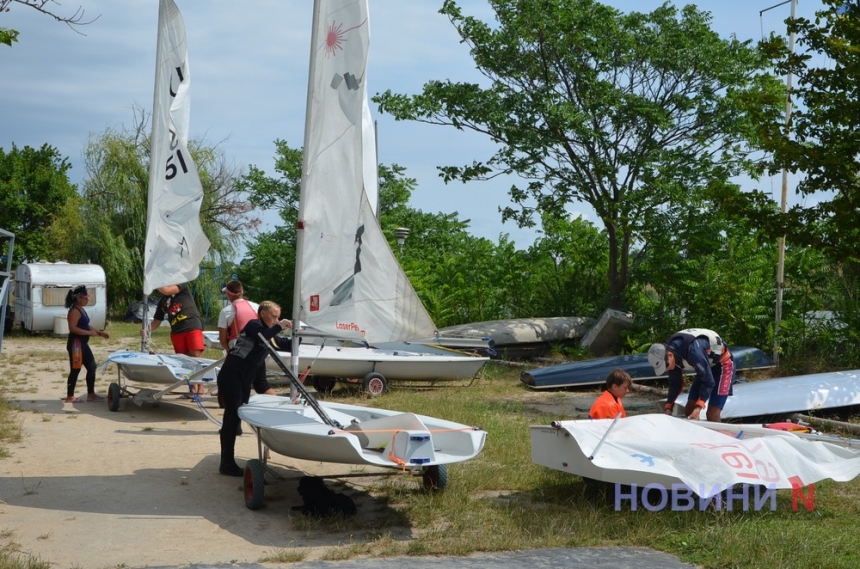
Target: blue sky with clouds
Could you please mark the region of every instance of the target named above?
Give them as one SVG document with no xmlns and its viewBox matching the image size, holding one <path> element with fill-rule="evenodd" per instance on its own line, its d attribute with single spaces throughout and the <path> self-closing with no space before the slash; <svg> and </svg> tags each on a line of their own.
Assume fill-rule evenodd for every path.
<svg viewBox="0 0 860 569">
<path fill-rule="evenodd" d="M 53 145 L 74 164 L 69 176 L 77 184 L 85 178 L 83 152 L 89 136 L 133 125 L 133 107 L 152 108 L 158 0 L 64 0 L 52 9 L 66 15 L 80 6 L 85 10 L 84 19 L 99 17 L 79 34 L 32 9 L 13 3 L 11 12 L 0 14 L 0 26 L 20 30 L 21 39 L 10 48 L 0 45 L 0 147 Z M 221 146 L 237 168 L 253 164 L 273 175 L 274 139 L 285 139 L 295 148 L 302 145 L 312 0 L 205 0 L 175 0 L 185 20 L 192 77 L 191 136 Z M 378 120 L 379 161 L 402 165 L 419 183 L 410 205 L 426 212 L 458 212 L 461 219 L 469 219 L 472 234 L 494 240 L 506 232 L 523 248 L 533 241 L 535 232 L 502 223 L 498 208 L 507 203 L 507 189 L 512 181 L 445 185 L 438 176 L 436 166 L 467 163 L 490 156 L 494 147 L 480 136 L 444 127 L 396 121 L 371 109 Z M 426 80 L 481 81 L 465 46 L 460 44 L 452 25 L 438 11 L 442 0 L 370 0 L 371 46 L 368 77 L 370 94 L 386 90 L 411 94 L 419 92 Z M 759 40 L 763 33 L 782 32 L 791 7 L 787 4 L 759 14 L 781 0 L 707 0 L 693 3 L 713 14 L 713 27 L 720 35 Z M 490 22 L 493 13 L 485 0 L 459 0 L 464 12 Z M 657 0 L 613 0 L 605 2 L 622 10 L 650 11 L 663 3 Z M 797 14 L 809 16 L 821 6 L 817 0 L 799 0 Z M 779 196 L 780 180 L 763 180 L 758 186 Z M 572 209 L 590 217 L 585 207 L 574 205 Z"/>
</svg>

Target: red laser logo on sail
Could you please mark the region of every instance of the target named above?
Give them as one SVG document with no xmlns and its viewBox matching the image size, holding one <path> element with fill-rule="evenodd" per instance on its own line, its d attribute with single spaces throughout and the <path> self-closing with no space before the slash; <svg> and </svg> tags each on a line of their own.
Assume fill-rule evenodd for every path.
<svg viewBox="0 0 860 569">
<path fill-rule="evenodd" d="M 337 50 L 343 50 L 343 44 L 345 41 L 342 25 L 332 21 L 328 28 L 326 36 L 326 57 L 335 55 Z"/>
<path fill-rule="evenodd" d="M 329 25 L 326 34 L 326 42 L 325 49 L 326 57 L 335 56 L 338 50 L 343 52 L 347 33 L 363 26 L 367 23 L 366 17 L 362 22 L 345 30 L 342 23 L 338 23 L 333 20 Z"/>
</svg>

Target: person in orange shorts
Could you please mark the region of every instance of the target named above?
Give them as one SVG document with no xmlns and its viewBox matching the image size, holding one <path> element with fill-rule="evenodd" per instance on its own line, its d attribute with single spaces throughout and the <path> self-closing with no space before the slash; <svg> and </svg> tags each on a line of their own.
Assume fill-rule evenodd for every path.
<svg viewBox="0 0 860 569">
<path fill-rule="evenodd" d="M 161 325 L 163 320 L 167 320 L 171 328 L 170 339 L 176 353 L 198 358 L 202 356 L 204 349 L 203 326 L 199 311 L 195 303 L 194 298 L 187 283 L 176 285 L 168 285 L 157 288 L 162 295 L 159 300 L 150 325 L 149 334 Z M 192 398 L 196 395 L 202 395 L 204 391 L 203 385 L 194 385 L 190 394 L 183 395 L 184 398 Z M 141 335 L 145 334 L 146 330 L 141 330 Z"/>
<path fill-rule="evenodd" d="M 621 418 L 626 418 L 626 412 L 623 406 L 622 400 L 628 393 L 632 384 L 631 376 L 625 371 L 618 367 L 610 372 L 607 376 L 605 384 L 605 390 L 598 398 L 592 406 L 589 412 L 589 418 L 594 419 L 614 419 L 620 414 Z"/>
</svg>

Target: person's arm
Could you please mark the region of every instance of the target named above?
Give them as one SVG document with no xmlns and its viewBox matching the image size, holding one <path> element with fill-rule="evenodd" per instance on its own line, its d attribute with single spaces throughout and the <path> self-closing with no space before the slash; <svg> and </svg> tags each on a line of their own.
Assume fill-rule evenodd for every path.
<svg viewBox="0 0 860 569">
<path fill-rule="evenodd" d="M 283 319 L 268 328 L 263 327 L 263 329 L 261 332 L 267 340 L 271 340 L 277 336 L 281 332 L 285 329 L 291 327 L 291 320 Z"/>
<path fill-rule="evenodd" d="M 160 320 L 153 319 L 150 323 L 149 328 L 142 328 L 139 335 L 143 336 L 147 331 L 151 334 L 155 330 L 161 325 L 162 321 Z"/>
<path fill-rule="evenodd" d="M 98 330 L 94 328 L 87 330 L 82 329 L 78 325 L 81 315 L 79 310 L 73 308 L 68 314 L 67 319 L 70 333 L 80 336 L 93 336 L 108 337 L 107 333 Z"/>
<path fill-rule="evenodd" d="M 218 327 L 219 338 L 219 342 L 221 346 L 225 351 L 229 351 L 229 346 L 227 338 L 227 329 Z"/>
<path fill-rule="evenodd" d="M 683 386 L 683 376 L 682 367 L 676 359 L 676 365 L 672 370 L 668 372 L 668 391 L 667 402 L 665 405 L 665 412 L 668 414 L 672 414 L 672 409 L 677 398 L 680 394 Z"/>
</svg>

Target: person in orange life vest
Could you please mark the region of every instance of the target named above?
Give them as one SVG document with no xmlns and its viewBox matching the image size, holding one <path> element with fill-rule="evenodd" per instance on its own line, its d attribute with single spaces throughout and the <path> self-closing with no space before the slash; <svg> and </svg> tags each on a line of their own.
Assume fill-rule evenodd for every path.
<svg viewBox="0 0 860 569">
<path fill-rule="evenodd" d="M 236 339 L 249 321 L 257 318 L 259 308 L 258 304 L 244 298 L 244 286 L 240 281 L 231 279 L 221 291 L 227 296 L 228 304 L 219 313 L 218 322 L 219 342 L 226 355 L 235 343 Z M 255 393 L 274 395 L 275 391 L 268 382 L 266 374 L 265 358 L 259 366 L 253 384 Z"/>
<path fill-rule="evenodd" d="M 88 343 L 90 336 L 97 336 L 108 339 L 109 335 L 105 332 L 91 327 L 89 317 L 84 307 L 88 304 L 90 296 L 85 285 L 79 285 L 68 291 L 65 300 L 65 307 L 69 309 L 67 316 L 69 331 L 67 345 L 70 361 L 70 371 L 67 381 L 67 394 L 64 401 L 70 403 L 81 402 L 73 396 L 81 367 L 86 368 L 87 401 L 101 401 L 105 398 L 95 392 L 95 384 L 97 364 Z"/>
<path fill-rule="evenodd" d="M 732 385 L 735 380 L 735 363 L 726 343 L 713 330 L 690 328 L 678 332 L 670 337 L 666 344 L 655 343 L 649 348 L 648 359 L 658 376 L 668 372 L 669 380 L 669 390 L 665 412 L 671 415 L 674 403 L 681 391 L 683 384 L 683 369 L 685 360 L 694 370 L 695 375 L 688 394 L 688 398 L 685 408 L 685 415 L 691 420 L 699 420 L 701 410 L 707 407 L 706 415 L 707 421 L 720 422 L 722 410 L 728 398 L 732 393 Z"/>
<path fill-rule="evenodd" d="M 614 419 L 620 414 L 622 418 L 626 418 L 626 412 L 623 406 L 622 400 L 628 393 L 632 384 L 631 376 L 625 371 L 618 367 L 610 372 L 607 376 L 605 384 L 605 390 L 598 398 L 592 406 L 589 412 L 589 418 L 594 419 Z"/>
</svg>

